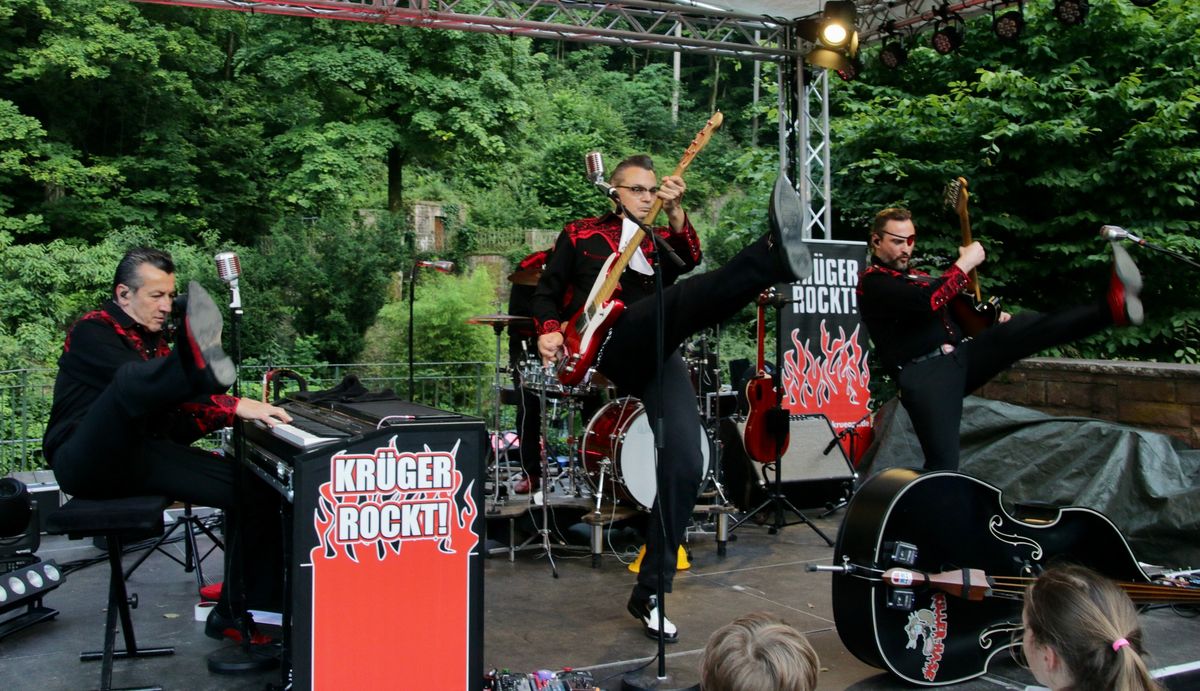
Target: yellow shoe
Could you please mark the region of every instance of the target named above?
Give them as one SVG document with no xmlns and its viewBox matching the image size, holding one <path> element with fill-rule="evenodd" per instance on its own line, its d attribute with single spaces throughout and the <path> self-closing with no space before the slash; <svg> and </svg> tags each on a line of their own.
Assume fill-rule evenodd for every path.
<svg viewBox="0 0 1200 691">
<path fill-rule="evenodd" d="M 686 551 L 682 545 L 679 546 L 677 557 L 677 562 L 676 571 L 682 571 L 690 569 L 690 562 Z M 641 564 L 645 556 L 646 550 L 645 544 L 640 549 L 637 557 L 634 562 L 629 565 L 629 570 L 634 573 L 639 573 Z"/>
</svg>

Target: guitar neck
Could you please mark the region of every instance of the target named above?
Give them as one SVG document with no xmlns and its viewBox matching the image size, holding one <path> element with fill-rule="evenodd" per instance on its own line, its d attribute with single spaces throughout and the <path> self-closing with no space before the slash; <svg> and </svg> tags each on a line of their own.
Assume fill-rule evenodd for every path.
<svg viewBox="0 0 1200 691">
<path fill-rule="evenodd" d="M 588 308 L 594 311 L 608 301 L 615 292 L 623 272 L 646 236 L 644 230 L 638 228 L 632 235 L 628 243 L 616 261 L 612 264 L 611 269 L 598 290 L 595 298 Z M 706 122 L 705 126 L 691 142 L 672 173 L 673 176 L 681 177 L 694 159 L 707 143 L 712 134 L 723 123 L 723 114 L 718 111 Z M 642 222 L 646 227 L 652 227 L 654 221 L 663 207 L 663 200 L 657 197 Z"/>
<path fill-rule="evenodd" d="M 964 248 L 973 242 L 968 206 L 969 195 L 967 191 L 967 181 L 960 176 L 957 180 L 959 187 L 959 194 L 955 209 L 959 220 L 961 236 L 961 244 Z M 968 290 L 973 292 L 977 301 L 982 301 L 981 292 L 979 286 L 977 270 L 973 268 L 969 273 Z"/>
</svg>

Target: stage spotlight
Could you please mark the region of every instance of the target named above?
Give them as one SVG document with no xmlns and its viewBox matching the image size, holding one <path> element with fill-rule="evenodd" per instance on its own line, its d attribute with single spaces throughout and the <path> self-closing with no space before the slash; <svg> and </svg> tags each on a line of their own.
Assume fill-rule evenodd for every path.
<svg viewBox="0 0 1200 691">
<path fill-rule="evenodd" d="M 908 56 L 907 51 L 900 40 L 894 39 L 885 44 L 882 48 L 880 52 L 879 58 L 884 67 L 890 70 L 897 69 L 905 64 Z"/>
<path fill-rule="evenodd" d="M 14 536 L 25 532 L 32 513 L 31 497 L 24 483 L 12 477 L 0 478 L 0 537 Z"/>
<path fill-rule="evenodd" d="M 993 7 L 993 32 L 1002 43 L 1014 43 L 1018 41 L 1025 28 L 1025 21 L 1023 15 L 1023 3 L 1018 3 L 1018 9 L 1008 11 L 998 16 L 995 15 L 995 7 Z"/>
<path fill-rule="evenodd" d="M 931 45 L 938 53 L 944 55 L 954 52 L 962 45 L 965 34 L 965 25 L 961 17 L 956 14 L 950 14 L 946 18 L 938 20 L 931 38 Z"/>
<path fill-rule="evenodd" d="M 824 7 L 820 32 L 820 40 L 828 48 L 840 48 L 846 46 L 855 32 L 855 27 L 857 16 L 857 11 L 853 0 L 829 0 Z"/>
<path fill-rule="evenodd" d="M 51 619 L 57 615 L 58 611 L 42 606 L 43 595 L 63 584 L 63 574 L 53 561 L 43 561 L 0 575 L 0 614 L 4 614 L 25 606 L 24 612 L 8 618 L 0 619 L 0 639 L 40 622 Z"/>
<path fill-rule="evenodd" d="M 843 81 L 851 81 L 857 78 L 863 72 L 863 63 L 856 57 L 848 60 L 846 65 L 842 68 L 835 71 Z"/>
<path fill-rule="evenodd" d="M 1064 25 L 1071 26 L 1082 24 L 1086 18 L 1089 10 L 1088 0 L 1055 0 L 1055 4 L 1053 12 L 1056 19 Z"/>
</svg>

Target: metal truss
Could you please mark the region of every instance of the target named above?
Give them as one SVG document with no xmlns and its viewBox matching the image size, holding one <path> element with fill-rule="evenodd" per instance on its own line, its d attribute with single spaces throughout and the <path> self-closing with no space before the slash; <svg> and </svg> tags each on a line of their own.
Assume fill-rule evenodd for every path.
<svg viewBox="0 0 1200 691">
<path fill-rule="evenodd" d="M 792 57 L 779 41 L 786 21 L 763 16 L 704 7 L 643 0 L 595 0 L 580 2 L 569 0 L 135 0 L 142 3 L 240 11 L 245 12 L 378 23 L 383 24 L 503 34 L 555 40 L 624 46 L 642 49 L 675 50 L 747 60 L 778 62 Z"/>
</svg>

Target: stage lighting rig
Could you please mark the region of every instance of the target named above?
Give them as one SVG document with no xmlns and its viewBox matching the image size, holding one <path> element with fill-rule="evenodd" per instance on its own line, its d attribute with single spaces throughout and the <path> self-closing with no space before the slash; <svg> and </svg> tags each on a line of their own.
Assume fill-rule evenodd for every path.
<svg viewBox="0 0 1200 691">
<path fill-rule="evenodd" d="M 856 29 L 857 11 L 853 0 L 828 0 L 820 16 L 801 20 L 796 23 L 796 29 L 799 36 L 816 46 L 804 57 L 806 63 L 825 68 L 841 71 L 855 69 L 851 62 L 858 54 L 858 33 Z"/>
<path fill-rule="evenodd" d="M 1016 43 L 1020 39 L 1025 27 L 1025 21 L 1023 15 L 1023 2 L 1018 2 L 1017 9 L 1011 9 L 997 16 L 996 11 L 1001 5 L 992 6 L 993 21 L 992 28 L 997 38 L 1004 43 Z"/>
<path fill-rule="evenodd" d="M 963 42 L 965 35 L 965 22 L 959 14 L 949 12 L 944 5 L 939 11 L 940 17 L 935 24 L 930 42 L 935 51 L 943 55 L 949 54 L 959 49 Z"/>
<path fill-rule="evenodd" d="M 1053 12 L 1054 17 L 1061 23 L 1068 26 L 1080 25 L 1084 22 L 1089 11 L 1089 5 L 1088 0 L 1055 0 L 1055 4 Z"/>
<path fill-rule="evenodd" d="M 890 21 L 882 28 L 885 36 L 879 55 L 880 62 L 886 69 L 893 70 L 897 69 L 906 63 L 908 54 L 900 35 L 896 30 L 894 21 Z"/>
<path fill-rule="evenodd" d="M 26 611 L 10 618 L 0 620 L 0 639 L 38 623 L 54 618 L 59 612 L 41 605 L 43 596 L 63 583 L 64 577 L 56 563 L 51 560 L 37 562 L 22 568 L 0 574 L 0 616 L 21 607 L 25 607 Z"/>
</svg>

